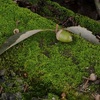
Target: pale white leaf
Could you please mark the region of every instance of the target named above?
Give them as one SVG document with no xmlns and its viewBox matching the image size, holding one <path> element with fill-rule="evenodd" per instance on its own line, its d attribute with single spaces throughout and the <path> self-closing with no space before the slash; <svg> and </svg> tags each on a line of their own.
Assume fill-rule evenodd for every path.
<svg viewBox="0 0 100 100">
<path fill-rule="evenodd" d="M 42 31 L 46 31 L 47 30 L 38 29 L 36 30 L 31 30 L 23 33 L 19 33 L 15 34 L 6 40 L 6 42 L 1 46 L 0 51 L 0 55 L 5 52 L 5 51 L 9 49 L 13 46 L 24 40 L 33 35 L 37 33 Z"/>
<path fill-rule="evenodd" d="M 92 32 L 83 27 L 79 26 L 72 26 L 70 27 L 64 28 L 64 29 L 69 31 L 75 34 L 77 34 L 84 38 L 85 39 L 91 42 L 92 43 L 96 44 L 100 44 L 100 40 L 96 38 L 96 36 L 92 34 Z"/>
</svg>

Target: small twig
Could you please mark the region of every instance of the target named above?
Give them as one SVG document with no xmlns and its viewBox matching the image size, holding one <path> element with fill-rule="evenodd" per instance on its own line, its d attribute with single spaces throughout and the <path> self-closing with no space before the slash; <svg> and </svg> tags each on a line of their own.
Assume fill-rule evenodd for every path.
<svg viewBox="0 0 100 100">
<path fill-rule="evenodd" d="M 84 89 L 85 91 L 88 86 L 89 81 L 96 81 L 97 77 L 97 75 L 93 73 L 91 73 L 89 77 L 90 78 L 84 77 L 82 78 L 86 79 L 86 81 L 82 87 L 83 91 Z"/>
<path fill-rule="evenodd" d="M 56 24 L 55 34 L 56 33 L 58 32 L 58 24 Z"/>
<path fill-rule="evenodd" d="M 3 88 L 4 87 L 0 86 L 0 95 L 2 92 Z"/>
<path fill-rule="evenodd" d="M 89 79 L 87 79 L 85 83 L 82 87 L 83 91 L 84 89 L 85 91 L 88 86 Z"/>
<path fill-rule="evenodd" d="M 28 85 L 26 83 L 24 86 L 24 91 L 25 93 L 28 89 Z"/>
</svg>

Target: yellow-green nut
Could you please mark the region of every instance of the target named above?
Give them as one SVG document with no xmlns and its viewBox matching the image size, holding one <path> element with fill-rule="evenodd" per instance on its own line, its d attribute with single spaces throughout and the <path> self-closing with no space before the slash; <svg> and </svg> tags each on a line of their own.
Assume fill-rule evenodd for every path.
<svg viewBox="0 0 100 100">
<path fill-rule="evenodd" d="M 62 29 L 60 30 L 56 33 L 56 36 L 57 40 L 61 41 L 62 42 L 71 42 L 72 41 L 72 37 L 70 33 L 69 32 Z"/>
</svg>

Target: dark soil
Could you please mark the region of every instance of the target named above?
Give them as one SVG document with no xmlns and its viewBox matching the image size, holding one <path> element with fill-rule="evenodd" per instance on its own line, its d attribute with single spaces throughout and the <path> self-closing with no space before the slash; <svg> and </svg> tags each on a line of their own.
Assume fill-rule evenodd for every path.
<svg viewBox="0 0 100 100">
<path fill-rule="evenodd" d="M 96 20 L 100 19 L 96 10 L 96 9 L 95 5 L 94 0 L 51 0 L 57 2 L 61 5 L 69 9 L 70 9 L 76 13 L 78 13 L 89 17 Z"/>
<path fill-rule="evenodd" d="M 100 18 L 97 12 L 95 5 L 94 0 L 50 0 L 58 3 L 61 4 L 59 5 L 66 7 L 66 8 L 71 10 L 75 12 L 76 13 L 78 13 L 89 17 L 95 20 L 100 20 Z M 38 8 L 39 8 L 36 4 L 32 4 L 30 3 L 26 0 L 27 1 L 20 0 L 16 0 L 16 1 L 20 7 L 24 7 L 29 9 L 33 12 L 39 13 L 38 12 Z"/>
</svg>

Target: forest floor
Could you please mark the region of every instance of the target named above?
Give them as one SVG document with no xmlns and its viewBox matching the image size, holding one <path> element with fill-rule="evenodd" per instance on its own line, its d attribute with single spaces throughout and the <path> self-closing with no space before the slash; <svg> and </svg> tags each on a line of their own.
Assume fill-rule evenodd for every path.
<svg viewBox="0 0 100 100">
<path fill-rule="evenodd" d="M 69 43 L 64 43 L 57 41 L 54 32 L 41 32 L 27 39 L 0 55 L 0 100 L 57 100 L 96 100 L 96 97 L 99 96 L 100 92 L 100 45 L 96 45 L 89 42 L 77 35 L 73 35 L 73 41 Z M 79 24 L 93 31 L 94 35 L 95 34 L 100 32 L 100 24 L 98 21 L 99 18 L 97 13 L 95 10 L 96 16 L 92 15 L 91 17 L 92 19 L 75 13 L 53 2 L 42 2 L 42 7 L 39 7 L 40 1 L 38 5 L 28 2 L 23 2 L 19 0 L 17 2 L 10 0 L 5 1 L 1 0 L 0 3 L 3 6 L 0 6 L 0 21 L 1 19 L 0 26 L 1 27 L 0 34 L 0 46 L 4 43 L 6 39 L 13 35 L 13 30 L 17 28 L 20 32 L 24 32 L 29 30 L 40 29 L 55 29 L 56 24 L 62 25 L 59 27 L 65 27 L 69 26 L 74 25 L 74 26 Z M 75 16 L 70 22 L 70 20 L 66 22 L 71 16 L 70 15 Z M 64 11 L 65 15 L 60 16 Z M 65 20 L 66 15 L 69 15 L 66 19 Z"/>
</svg>

